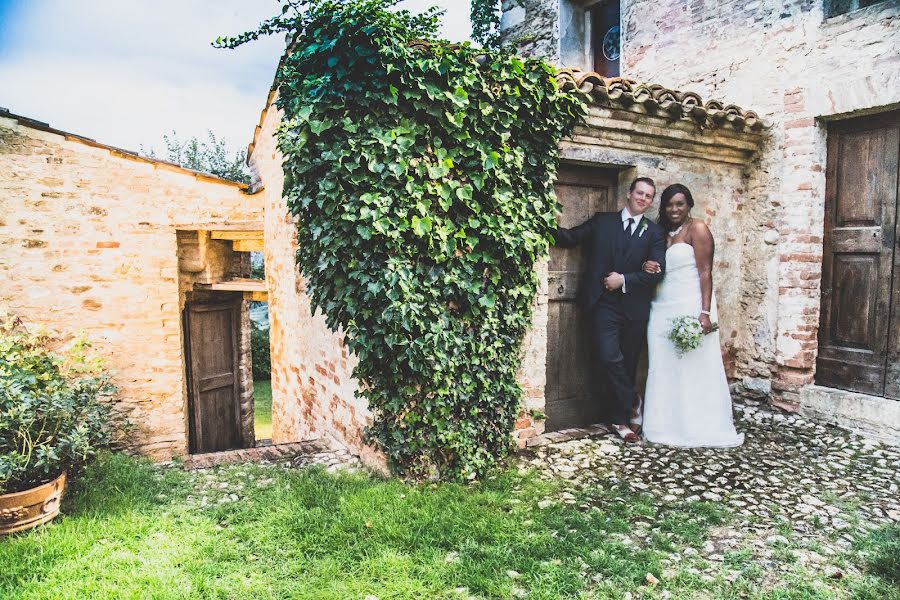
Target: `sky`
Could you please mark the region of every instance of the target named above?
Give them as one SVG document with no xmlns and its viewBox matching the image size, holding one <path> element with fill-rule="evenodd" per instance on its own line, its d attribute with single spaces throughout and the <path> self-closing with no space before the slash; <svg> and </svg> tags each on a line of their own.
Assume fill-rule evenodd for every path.
<svg viewBox="0 0 900 600">
<path fill-rule="evenodd" d="M 277 13 L 278 0 L 0 0 L 0 106 L 20 115 L 50 123 L 52 127 L 92 138 L 99 142 L 131 150 L 163 148 L 162 135 L 175 131 L 181 140 L 196 136 L 205 140 L 207 129 L 224 138 L 233 151 L 247 147 L 265 102 L 284 43 L 283 36 L 272 36 L 230 51 L 212 48 L 209 43 L 220 35 L 232 35 L 254 28 L 260 21 Z M 455 42 L 470 38 L 467 0 L 404 0 L 399 6 L 417 13 L 434 4 L 446 9 L 442 35 Z"/>
</svg>

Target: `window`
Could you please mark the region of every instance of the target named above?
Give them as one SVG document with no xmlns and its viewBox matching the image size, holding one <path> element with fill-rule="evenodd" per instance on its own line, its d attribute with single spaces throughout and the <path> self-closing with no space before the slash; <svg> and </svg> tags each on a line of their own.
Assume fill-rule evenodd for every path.
<svg viewBox="0 0 900 600">
<path fill-rule="evenodd" d="M 828 18 L 843 14 L 885 2 L 887 0 L 825 0 L 825 17 Z"/>
<path fill-rule="evenodd" d="M 591 23 L 594 70 L 601 75 L 608 77 L 616 77 L 620 75 L 621 36 L 620 15 L 620 2 L 616 0 L 609 0 L 599 3 L 591 9 Z"/>
</svg>

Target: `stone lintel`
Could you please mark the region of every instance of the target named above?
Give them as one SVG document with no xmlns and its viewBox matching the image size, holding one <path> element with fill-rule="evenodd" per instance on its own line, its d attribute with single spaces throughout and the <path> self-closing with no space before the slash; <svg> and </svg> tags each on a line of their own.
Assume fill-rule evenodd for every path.
<svg viewBox="0 0 900 600">
<path fill-rule="evenodd" d="M 744 132 L 702 128 L 683 120 L 673 122 L 657 116 L 600 107 L 591 107 L 586 123 L 576 128 L 572 135 L 561 143 L 560 148 L 575 147 L 586 149 L 605 160 L 585 159 L 594 162 L 603 162 L 608 164 L 635 165 L 646 164 L 651 157 L 658 161 L 660 156 L 674 156 L 739 165 L 749 164 L 754 158 L 765 136 L 754 132 Z"/>
<path fill-rule="evenodd" d="M 560 158 L 571 163 L 579 163 L 587 165 L 606 165 L 618 167 L 640 167 L 657 169 L 663 162 L 663 158 L 641 152 L 611 147 L 606 147 L 574 140 L 560 142 Z"/>
</svg>

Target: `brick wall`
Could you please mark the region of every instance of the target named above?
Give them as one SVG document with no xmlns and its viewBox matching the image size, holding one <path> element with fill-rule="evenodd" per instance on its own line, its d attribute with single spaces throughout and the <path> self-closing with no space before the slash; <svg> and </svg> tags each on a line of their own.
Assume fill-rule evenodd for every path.
<svg viewBox="0 0 900 600">
<path fill-rule="evenodd" d="M 827 120 L 896 106 L 900 99 L 900 6 L 895 2 L 886 2 L 826 20 L 821 1 L 811 0 L 737 2 L 677 1 L 623 3 L 624 47 L 624 75 L 721 98 L 756 110 L 774 124 L 745 203 L 756 215 L 751 225 L 758 229 L 753 242 L 745 245 L 745 254 L 755 267 L 743 275 L 749 310 L 742 335 L 749 343 L 741 365 L 748 374 L 764 376 L 768 364 L 776 393 L 789 402 L 796 402 L 796 391 L 813 381 L 819 319 L 825 180 Z"/>
<path fill-rule="evenodd" d="M 138 159 L 133 155 L 73 136 L 24 125 L 21 119 L 0 115 L 0 307 L 34 324 L 43 324 L 67 336 L 83 329 L 105 361 L 119 390 L 119 402 L 134 426 L 129 443 L 137 450 L 160 459 L 187 453 L 186 390 L 183 359 L 177 227 L 182 224 L 261 220 L 261 198 L 246 195 L 237 184 L 202 176 L 168 164 Z"/>
<path fill-rule="evenodd" d="M 356 397 L 357 385 L 351 374 L 357 361 L 342 344 L 343 334 L 330 331 L 321 312 L 312 315 L 310 301 L 294 259 L 297 246 L 295 223 L 282 197 L 283 185 L 282 159 L 277 150 L 274 133 L 281 119 L 281 112 L 275 108 L 271 98 L 256 134 L 249 161 L 256 183 L 264 185 L 265 217 L 265 257 L 269 299 L 273 408 L 273 443 L 286 443 L 314 437 L 330 437 L 359 455 L 367 464 L 380 468 L 385 466 L 385 458 L 363 442 L 363 428 L 372 420 L 364 399 Z"/>
<path fill-rule="evenodd" d="M 896 107 L 900 101 L 900 4 L 886 2 L 826 20 L 822 0 L 724 0 L 622 1 L 622 76 L 719 99 L 759 112 L 772 124 L 769 136 L 743 187 L 733 189 L 733 206 L 744 214 L 740 231 L 730 234 L 731 223 L 718 212 L 709 216 L 720 250 L 740 254 L 741 271 L 726 283 L 732 290 L 739 289 L 740 324 L 732 340 L 730 376 L 761 393 L 772 387 L 779 398 L 795 403 L 797 390 L 813 381 L 819 316 L 825 179 L 825 142 L 828 120 Z M 558 37 L 560 5 L 578 4 L 570 0 L 518 0 L 504 3 L 507 40 L 530 36 L 557 41 L 539 46 L 520 45 L 521 51 L 560 61 Z M 718 275 L 717 293 L 723 297 L 725 279 Z"/>
</svg>

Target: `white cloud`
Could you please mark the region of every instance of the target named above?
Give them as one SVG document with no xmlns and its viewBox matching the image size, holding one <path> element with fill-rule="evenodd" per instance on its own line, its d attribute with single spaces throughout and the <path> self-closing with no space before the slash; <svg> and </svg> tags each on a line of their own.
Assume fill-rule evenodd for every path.
<svg viewBox="0 0 900 600">
<path fill-rule="evenodd" d="M 181 137 L 204 136 L 207 129 L 226 139 L 234 150 L 249 143 L 267 95 L 285 40 L 273 35 L 235 50 L 217 50 L 209 45 L 217 36 L 246 31 L 277 11 L 277 0 L 45 0 L 41 2 L 23 2 L 7 13 L 0 42 L 0 104 L 13 112 L 51 123 L 55 127 L 128 149 L 161 144 L 161 135 L 175 129 Z M 434 4 L 448 8 L 442 35 L 457 42 L 470 36 L 467 0 L 405 0 L 400 6 L 417 13 Z"/>
</svg>

